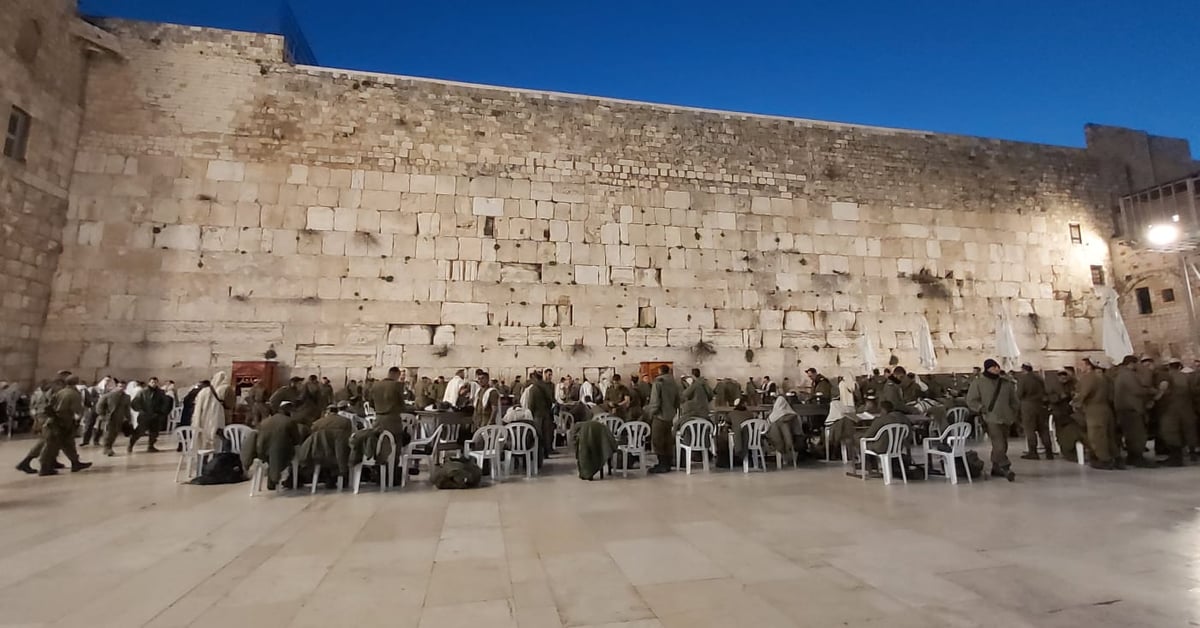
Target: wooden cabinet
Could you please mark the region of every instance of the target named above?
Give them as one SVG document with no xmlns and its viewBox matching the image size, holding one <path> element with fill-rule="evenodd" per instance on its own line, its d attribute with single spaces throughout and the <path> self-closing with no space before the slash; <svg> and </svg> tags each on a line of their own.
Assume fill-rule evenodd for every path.
<svg viewBox="0 0 1200 628">
<path fill-rule="evenodd" d="M 249 390 L 256 382 L 262 382 L 264 388 L 269 396 L 276 389 L 277 385 L 276 377 L 277 363 L 273 361 L 234 361 L 232 371 L 232 385 L 235 400 L 234 402 L 233 423 L 246 423 L 248 418 L 248 409 L 244 399 Z"/>
<path fill-rule="evenodd" d="M 639 374 L 642 376 L 648 376 L 652 382 L 659 374 L 659 368 L 664 365 L 673 369 L 673 362 L 641 362 L 639 368 Z"/>
</svg>

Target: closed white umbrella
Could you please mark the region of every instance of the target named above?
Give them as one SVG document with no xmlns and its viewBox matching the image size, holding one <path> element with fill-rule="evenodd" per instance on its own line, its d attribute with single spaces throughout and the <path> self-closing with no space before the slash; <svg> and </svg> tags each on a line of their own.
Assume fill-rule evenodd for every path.
<svg viewBox="0 0 1200 628">
<path fill-rule="evenodd" d="M 924 315 L 921 314 L 916 339 L 916 347 L 918 352 L 920 365 L 925 371 L 930 372 L 936 369 L 937 365 L 937 360 L 930 328 L 928 321 Z"/>
<path fill-rule="evenodd" d="M 1115 364 L 1119 363 L 1127 356 L 1133 354 L 1133 347 L 1126 327 L 1118 307 L 1118 297 L 1116 293 L 1111 287 L 1103 286 L 1097 286 L 1096 295 L 1102 300 L 1102 347 L 1107 357 Z"/>
<path fill-rule="evenodd" d="M 871 339 L 871 333 L 867 330 L 863 330 L 858 341 L 858 346 L 860 354 L 862 372 L 869 375 L 878 367 L 879 363 L 878 357 Z"/>
<path fill-rule="evenodd" d="M 997 306 L 995 318 L 996 356 L 1005 370 L 1015 370 L 1019 363 L 1020 353 L 1008 308 L 1002 303 Z"/>
</svg>

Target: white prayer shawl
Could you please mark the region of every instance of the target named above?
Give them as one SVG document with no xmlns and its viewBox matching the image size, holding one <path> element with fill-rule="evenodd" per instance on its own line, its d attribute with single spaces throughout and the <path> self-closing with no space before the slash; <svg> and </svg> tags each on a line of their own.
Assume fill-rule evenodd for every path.
<svg viewBox="0 0 1200 628">
<path fill-rule="evenodd" d="M 478 399 L 478 404 L 485 407 L 494 393 L 497 393 L 496 389 L 490 387 L 483 391 L 481 396 L 475 395 L 473 397 L 474 399 Z M 490 417 L 489 424 L 499 417 L 494 416 Z M 499 405 L 494 412 L 498 415 L 499 409 Z M 478 383 L 474 387 L 479 388 Z"/>
<path fill-rule="evenodd" d="M 589 381 L 585 379 L 580 386 L 580 401 L 586 400 L 590 396 L 594 402 L 596 399 L 596 391 L 594 385 Z"/>
<path fill-rule="evenodd" d="M 228 386 L 225 382 L 226 376 L 224 372 L 217 372 L 211 381 L 211 387 L 202 389 L 196 396 L 193 417 L 197 449 L 214 449 L 217 442 L 217 432 L 225 427 L 226 422 L 224 409 L 221 396 L 224 391 L 228 390 Z"/>
<path fill-rule="evenodd" d="M 125 391 L 131 403 L 142 389 L 135 381 L 129 381 L 125 387 Z M 139 412 L 131 408 L 130 411 L 132 425 L 136 428 L 138 423 Z"/>
<path fill-rule="evenodd" d="M 606 395 L 608 389 L 611 384 L 609 377 L 603 377 L 596 386 L 599 394 L 599 399 L 594 398 L 594 400 L 598 402 L 603 400 Z"/>
<path fill-rule="evenodd" d="M 452 405 L 452 406 L 457 404 L 458 396 L 461 389 L 465 382 L 463 378 L 456 375 L 448 382 L 442 401 Z"/>
<path fill-rule="evenodd" d="M 555 385 L 554 393 L 556 402 L 560 404 L 564 404 L 566 400 L 565 397 L 566 389 L 565 384 L 561 382 Z"/>
<path fill-rule="evenodd" d="M 785 397 L 781 396 L 775 399 L 774 405 L 767 419 L 769 423 L 773 424 L 789 416 L 796 417 L 796 412 L 794 411 Z"/>
<path fill-rule="evenodd" d="M 845 377 L 838 383 L 839 397 L 830 401 L 830 409 L 825 424 L 829 425 L 848 415 L 853 415 L 855 410 L 854 399 L 854 380 L 849 377 Z"/>
<path fill-rule="evenodd" d="M 520 400 L 519 404 L 522 408 L 527 409 L 529 408 L 529 400 L 530 394 L 534 384 L 532 382 L 523 389 Z"/>
</svg>

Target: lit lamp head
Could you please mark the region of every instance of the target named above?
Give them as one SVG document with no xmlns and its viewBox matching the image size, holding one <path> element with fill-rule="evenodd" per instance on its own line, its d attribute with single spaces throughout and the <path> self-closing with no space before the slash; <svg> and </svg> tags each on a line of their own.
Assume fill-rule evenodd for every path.
<svg viewBox="0 0 1200 628">
<path fill-rule="evenodd" d="M 1147 239 L 1149 243 L 1155 246 L 1166 246 L 1172 244 L 1177 241 L 1180 235 L 1179 228 L 1174 224 L 1166 223 L 1168 224 L 1158 224 L 1150 226 L 1147 232 Z"/>
</svg>

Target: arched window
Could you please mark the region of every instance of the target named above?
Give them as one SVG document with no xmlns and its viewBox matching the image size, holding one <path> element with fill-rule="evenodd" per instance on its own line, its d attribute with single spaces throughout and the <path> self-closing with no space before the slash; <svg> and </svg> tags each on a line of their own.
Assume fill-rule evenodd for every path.
<svg viewBox="0 0 1200 628">
<path fill-rule="evenodd" d="M 33 64 L 36 60 L 42 41 L 42 29 L 40 24 L 37 20 L 31 19 L 24 23 L 21 27 L 16 40 L 15 52 L 18 58 L 23 62 L 27 64 Z"/>
</svg>

